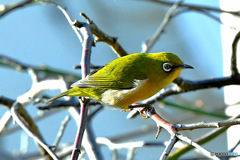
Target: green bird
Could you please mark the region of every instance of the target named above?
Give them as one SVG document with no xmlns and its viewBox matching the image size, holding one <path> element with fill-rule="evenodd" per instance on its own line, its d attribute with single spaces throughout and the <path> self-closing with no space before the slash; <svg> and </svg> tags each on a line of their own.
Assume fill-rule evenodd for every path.
<svg viewBox="0 0 240 160">
<path fill-rule="evenodd" d="M 46 103 L 47 104 L 54 100 L 64 96 L 90 97 L 92 99 L 99 102 L 104 105 L 121 108 L 122 109 L 128 109 L 130 105 L 136 102 L 144 100 L 154 95 L 164 87 L 168 85 L 175 79 L 179 76 L 182 69 L 189 68 L 194 68 L 191 66 L 183 63 L 179 57 L 172 53 L 164 52 L 159 53 L 137 53 L 121 57 L 109 63 L 101 68 L 90 73 L 87 77 L 76 82 L 71 85 L 72 88 L 48 100 Z"/>
</svg>

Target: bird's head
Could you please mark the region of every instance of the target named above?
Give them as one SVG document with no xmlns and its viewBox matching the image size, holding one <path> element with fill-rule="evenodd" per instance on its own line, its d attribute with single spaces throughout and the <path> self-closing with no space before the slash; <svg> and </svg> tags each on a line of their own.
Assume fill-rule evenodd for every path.
<svg viewBox="0 0 240 160">
<path fill-rule="evenodd" d="M 178 77 L 182 69 L 193 69 L 193 67 L 189 65 L 183 63 L 181 59 L 176 55 L 172 53 L 166 52 L 162 52 L 160 53 L 156 53 L 152 55 L 161 63 L 161 73 L 166 73 L 162 75 L 164 75 L 170 79 L 173 80 Z"/>
</svg>

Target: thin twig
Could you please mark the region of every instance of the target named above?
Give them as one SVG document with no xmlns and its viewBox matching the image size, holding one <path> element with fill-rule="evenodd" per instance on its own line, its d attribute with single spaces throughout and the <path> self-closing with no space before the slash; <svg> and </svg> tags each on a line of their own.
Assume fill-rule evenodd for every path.
<svg viewBox="0 0 240 160">
<path fill-rule="evenodd" d="M 81 43 L 83 42 L 83 39 L 81 35 L 78 31 L 76 27 L 74 25 L 72 25 L 76 22 L 72 20 L 71 19 L 69 15 L 65 9 L 59 5 L 49 0 L 42 0 L 39 2 L 47 3 L 45 4 L 50 4 L 54 6 L 60 10 L 63 14 L 67 20 L 70 25 L 77 36 Z"/>
<path fill-rule="evenodd" d="M 203 136 L 195 140 L 194 142 L 199 143 L 197 144 L 201 145 L 205 143 L 210 141 L 226 131 L 229 127 L 230 126 L 225 126 L 227 127 L 218 128 L 213 130 L 209 132 Z M 172 160 L 178 159 L 180 156 L 193 149 L 193 148 L 190 144 L 185 146 L 180 149 L 179 149 L 169 156 L 168 158 Z M 235 116 L 229 119 L 230 120 L 238 119 L 239 117 L 239 115 L 238 115 L 236 116 Z"/>
<path fill-rule="evenodd" d="M 201 137 L 196 140 L 193 141 L 197 143 L 200 145 L 204 144 L 210 141 L 215 138 L 219 135 L 225 132 L 229 127 L 221 127 L 223 128 L 219 128 L 215 129 L 212 131 Z M 191 150 L 195 148 L 189 144 L 177 150 L 173 153 L 170 155 L 169 155 L 168 159 L 171 160 L 179 159 L 179 157 Z"/>
<path fill-rule="evenodd" d="M 21 2 L 5 5 L 0 5 L 1 10 L 0 11 L 0 17 L 2 17 L 11 12 L 12 11 L 25 6 L 35 2 L 35 0 L 26 0 L 22 1 L 19 1 Z"/>
<path fill-rule="evenodd" d="M 224 24 L 219 17 L 214 15 L 210 13 L 208 13 L 210 12 L 204 9 L 200 9 L 198 10 L 190 8 L 186 8 L 184 9 L 179 10 L 175 13 L 175 17 L 178 15 L 188 12 L 194 11 L 197 12 L 201 13 L 205 15 L 210 18 L 211 18 L 217 22 L 221 23 L 219 24 Z"/>
<path fill-rule="evenodd" d="M 191 145 L 197 149 L 203 154 L 207 157 L 215 160 L 219 160 L 220 159 L 215 156 L 216 155 L 211 155 L 211 153 L 212 152 L 208 151 L 202 147 L 198 144 L 187 137 L 182 135 L 183 134 L 177 134 L 177 138 L 183 141 L 189 143 L 187 144 Z"/>
<path fill-rule="evenodd" d="M 73 160 L 77 160 L 79 155 L 80 153 L 81 155 L 81 147 L 83 136 L 85 129 L 86 126 L 88 106 L 84 106 L 87 104 L 83 102 L 80 102 L 81 106 L 80 111 L 81 109 L 80 114 L 80 116 L 78 120 L 79 122 L 79 124 L 75 139 L 74 146 L 71 158 Z"/>
<path fill-rule="evenodd" d="M 103 158 L 101 153 L 99 149 L 99 146 L 96 141 L 95 135 L 93 133 L 93 127 L 92 129 L 90 124 L 89 122 L 86 126 L 86 130 L 84 134 L 83 143 L 84 148 L 89 158 L 89 159 L 94 160 L 102 160 Z"/>
<path fill-rule="evenodd" d="M 39 120 L 43 120 L 43 119 L 48 117 L 56 113 L 58 113 L 62 110 L 50 110 L 52 111 L 44 112 L 44 114 L 41 114 L 33 118 L 34 123 L 35 122 L 38 122 Z M 15 132 L 20 130 L 22 128 L 19 126 L 14 126 L 10 128 L 9 128 L 1 134 L 5 135 L 9 135 L 15 133 Z"/>
<path fill-rule="evenodd" d="M 0 136 L 2 134 L 5 128 L 9 123 L 12 117 L 11 116 L 11 115 L 10 111 L 6 111 L 3 115 L 0 120 Z"/>
<path fill-rule="evenodd" d="M 29 68 L 33 69 L 35 72 L 40 73 L 46 73 L 52 75 L 58 75 L 66 77 L 70 76 L 75 78 L 78 79 L 80 78 L 80 76 L 76 74 L 72 73 L 57 69 L 53 68 L 50 67 L 45 65 L 39 66 L 35 66 L 27 64 L 24 63 L 17 60 L 13 58 L 11 58 L 5 55 L 1 55 L 0 53 L 0 65 L 11 69 L 15 69 L 17 71 L 28 71 Z"/>
<path fill-rule="evenodd" d="M 126 160 L 133 160 L 134 158 L 135 153 L 136 155 L 136 149 L 134 148 L 129 148 L 127 153 L 127 157 Z"/>
<path fill-rule="evenodd" d="M 90 61 L 91 53 L 91 49 L 94 44 L 94 41 L 92 33 L 89 27 L 86 23 L 84 23 L 81 28 L 78 28 L 79 30 L 82 34 L 84 38 L 84 42 L 82 44 L 83 47 L 82 52 L 81 66 L 82 72 L 82 79 L 84 79 L 90 72 Z"/>
<path fill-rule="evenodd" d="M 58 87 L 62 87 L 64 91 L 65 89 L 66 91 L 66 84 L 63 78 L 59 77 L 58 79 L 50 80 L 46 80 L 40 81 L 38 76 L 37 73 L 34 72 L 34 70 L 29 68 L 28 70 L 30 75 L 32 79 L 32 85 L 30 89 L 25 93 L 19 96 L 18 95 L 17 101 L 23 104 L 27 104 L 28 103 L 35 97 L 40 93 L 46 90 L 55 90 L 60 88 Z"/>
<path fill-rule="evenodd" d="M 238 32 L 235 36 L 234 40 L 232 44 L 232 53 L 231 62 L 231 66 L 232 76 L 237 76 L 239 74 L 237 66 L 237 46 L 239 45 L 237 45 L 239 41 L 240 37 L 240 31 L 238 31 Z"/>
<path fill-rule="evenodd" d="M 5 106 L 9 109 L 11 108 L 11 107 L 15 101 L 9 98 L 2 95 L 0 95 L 0 104 L 4 105 Z"/>
<path fill-rule="evenodd" d="M 215 78 L 203 80 L 195 81 L 185 80 L 179 77 L 173 82 L 179 85 L 171 88 L 167 88 L 162 92 L 160 93 L 156 99 L 152 100 L 152 99 L 145 103 L 152 104 L 158 101 L 162 100 L 167 97 L 173 95 L 184 93 L 188 92 L 193 91 L 204 89 L 217 88 L 221 88 L 227 86 L 237 84 L 235 85 L 239 85 L 240 83 L 240 75 L 236 75 L 238 76 L 231 76 L 227 77 Z"/>
<path fill-rule="evenodd" d="M 25 121 L 22 117 L 21 116 L 26 116 L 25 117 L 28 115 L 26 112 L 20 114 L 19 112 L 22 112 L 24 111 L 22 105 L 20 103 L 16 102 L 15 102 L 11 108 L 11 113 L 14 120 L 15 121 L 17 122 L 19 126 L 21 126 L 24 131 L 36 142 L 51 156 L 54 160 L 58 160 L 59 158 L 57 156 L 44 141 L 38 132 L 37 134 L 36 131 L 36 127 L 32 126 L 35 124 L 33 123 L 30 125 L 35 128 L 34 131 L 32 129 L 29 124 L 26 123 L 27 122 L 29 123 L 29 121 Z"/>
<path fill-rule="evenodd" d="M 82 16 L 87 20 L 92 33 L 97 37 L 96 42 L 102 42 L 106 43 L 111 46 L 111 47 L 116 54 L 120 57 L 124 56 L 128 54 L 123 48 L 117 41 L 117 39 L 116 37 L 112 37 L 108 35 L 99 29 L 97 25 L 91 20 L 90 19 L 90 18 L 85 15 L 87 14 L 81 13 L 81 17 Z M 76 27 L 81 28 L 82 24 L 82 22 L 76 21 L 72 24 Z"/>
<path fill-rule="evenodd" d="M 107 138 L 103 137 L 98 137 L 96 140 L 96 142 L 100 145 L 104 145 L 108 146 L 111 150 L 114 149 L 118 150 L 121 149 L 139 148 L 141 148 L 145 146 L 157 146 L 164 147 L 166 146 L 166 142 L 150 142 L 142 141 L 130 142 L 120 143 L 116 143 Z"/>
<path fill-rule="evenodd" d="M 81 151 L 81 154 L 78 158 L 82 157 L 85 152 L 88 154 L 90 160 L 91 158 L 93 159 L 97 159 L 101 160 L 101 155 L 98 155 L 98 151 L 96 151 L 97 147 L 96 149 L 95 146 L 94 147 L 92 141 L 94 140 L 95 142 L 95 138 L 93 138 L 93 137 L 89 131 L 91 129 L 86 128 L 86 130 L 83 136 L 82 143 L 85 149 L 83 153 Z M 79 126 L 80 120 L 79 122 L 80 117 L 79 112 L 77 109 L 77 108 L 72 107 L 68 109 L 71 114 L 75 120 L 78 126 Z M 74 146 L 72 148 L 76 147 L 75 146 L 75 143 Z M 91 149 L 94 148 L 95 150 Z M 77 135 L 79 135 L 78 133 Z"/>
<path fill-rule="evenodd" d="M 204 128 L 218 128 L 227 126 L 231 126 L 240 124 L 240 118 L 236 119 L 233 119 L 224 121 L 212 122 L 202 122 L 190 124 L 175 124 L 176 130 L 180 131 L 185 130 L 190 130 Z"/>
<path fill-rule="evenodd" d="M 160 158 L 160 160 L 166 160 L 169 154 L 174 146 L 178 139 L 175 135 L 172 135 L 171 138 L 168 143 L 166 148 L 164 150 Z"/>
<path fill-rule="evenodd" d="M 153 36 L 153 37 L 144 44 L 141 52 L 146 53 L 150 51 L 150 50 L 159 38 L 162 32 L 163 32 L 167 25 L 170 21 L 170 20 L 174 14 L 174 13 L 179 6 L 183 1 L 184 0 L 179 0 L 178 2 L 174 3 L 170 9 L 169 9 L 164 17 L 163 21 L 162 22 Z"/>
<path fill-rule="evenodd" d="M 230 150 L 229 148 L 229 152 L 234 152 L 234 151 L 240 144 L 240 140 L 234 145 L 236 146 L 233 146 Z"/>
<path fill-rule="evenodd" d="M 82 45 L 83 46 L 82 53 L 81 65 L 82 71 L 82 78 L 84 79 L 90 72 L 90 66 L 91 48 L 94 43 L 92 34 L 89 27 L 86 23 L 83 23 L 81 27 L 81 28 L 78 29 L 84 37 Z M 90 99 L 86 98 L 82 98 L 82 100 L 79 96 L 80 105 L 81 103 L 80 116 L 81 118 L 79 119 L 80 123 L 79 123 L 77 135 L 75 141 L 75 146 L 73 150 L 71 159 L 73 160 L 77 160 L 78 159 L 78 155 L 82 152 L 80 152 L 82 140 L 84 132 L 86 126 L 88 109 L 88 103 Z"/>
<path fill-rule="evenodd" d="M 99 28 L 85 13 L 81 13 L 81 16 L 85 18 L 86 19 L 93 34 L 97 37 L 96 42 L 102 42 L 106 43 L 111 46 L 114 52 L 120 57 L 127 55 L 128 55 L 128 54 L 121 45 L 117 42 L 117 38 L 116 37 L 112 37 L 108 35 L 101 30 Z"/>
<path fill-rule="evenodd" d="M 146 116 L 146 118 L 151 118 L 156 123 L 158 127 L 161 127 L 167 130 L 170 135 L 175 135 L 177 131 L 175 129 L 173 125 L 169 123 L 158 115 L 155 111 L 156 110 L 152 107 L 138 107 L 140 108 L 135 108 L 133 109 L 139 111 L 140 114 L 144 116 Z"/>
<path fill-rule="evenodd" d="M 68 117 L 67 115 L 64 120 L 63 120 L 60 128 L 55 140 L 54 145 L 54 151 L 56 151 L 60 141 L 62 137 L 66 127 L 70 119 L 69 115 Z"/>
<path fill-rule="evenodd" d="M 240 12 L 238 11 L 228 11 L 220 9 L 221 8 L 212 7 L 204 5 L 196 5 L 185 3 L 180 4 L 181 7 L 186 7 L 193 10 L 206 10 L 214 12 L 223 13 L 228 13 L 233 15 L 240 16 Z M 164 0 L 147 0 L 147 1 L 153 2 L 161 4 L 170 6 L 174 4 L 176 2 L 172 2 Z M 146 0 L 142 0 L 142 1 L 146 1 Z"/>
</svg>

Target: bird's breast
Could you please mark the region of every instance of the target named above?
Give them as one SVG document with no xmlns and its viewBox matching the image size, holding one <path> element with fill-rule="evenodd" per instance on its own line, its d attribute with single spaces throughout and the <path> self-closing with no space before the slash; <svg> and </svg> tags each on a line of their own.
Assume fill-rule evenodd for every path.
<svg viewBox="0 0 240 160">
<path fill-rule="evenodd" d="M 120 107 L 122 109 L 127 109 L 130 104 L 149 98 L 155 94 L 163 87 L 160 82 L 155 79 L 146 79 L 144 80 L 138 80 L 137 85 L 135 88 L 131 89 L 117 90 L 109 89 L 104 92 L 101 97 L 101 99 L 102 103 L 103 103 L 110 106 Z"/>
</svg>

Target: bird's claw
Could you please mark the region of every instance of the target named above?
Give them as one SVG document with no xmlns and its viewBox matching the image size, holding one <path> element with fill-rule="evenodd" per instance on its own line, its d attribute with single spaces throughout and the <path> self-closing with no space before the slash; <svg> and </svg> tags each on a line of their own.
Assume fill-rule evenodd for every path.
<svg viewBox="0 0 240 160">
<path fill-rule="evenodd" d="M 153 107 L 148 106 L 144 107 L 140 112 L 139 110 L 141 117 L 142 115 L 142 118 L 146 119 L 150 118 L 149 112 L 151 112 L 155 109 Z"/>
<path fill-rule="evenodd" d="M 129 108 L 122 111 L 127 112 L 133 111 L 131 110 L 133 109 Z"/>
</svg>

